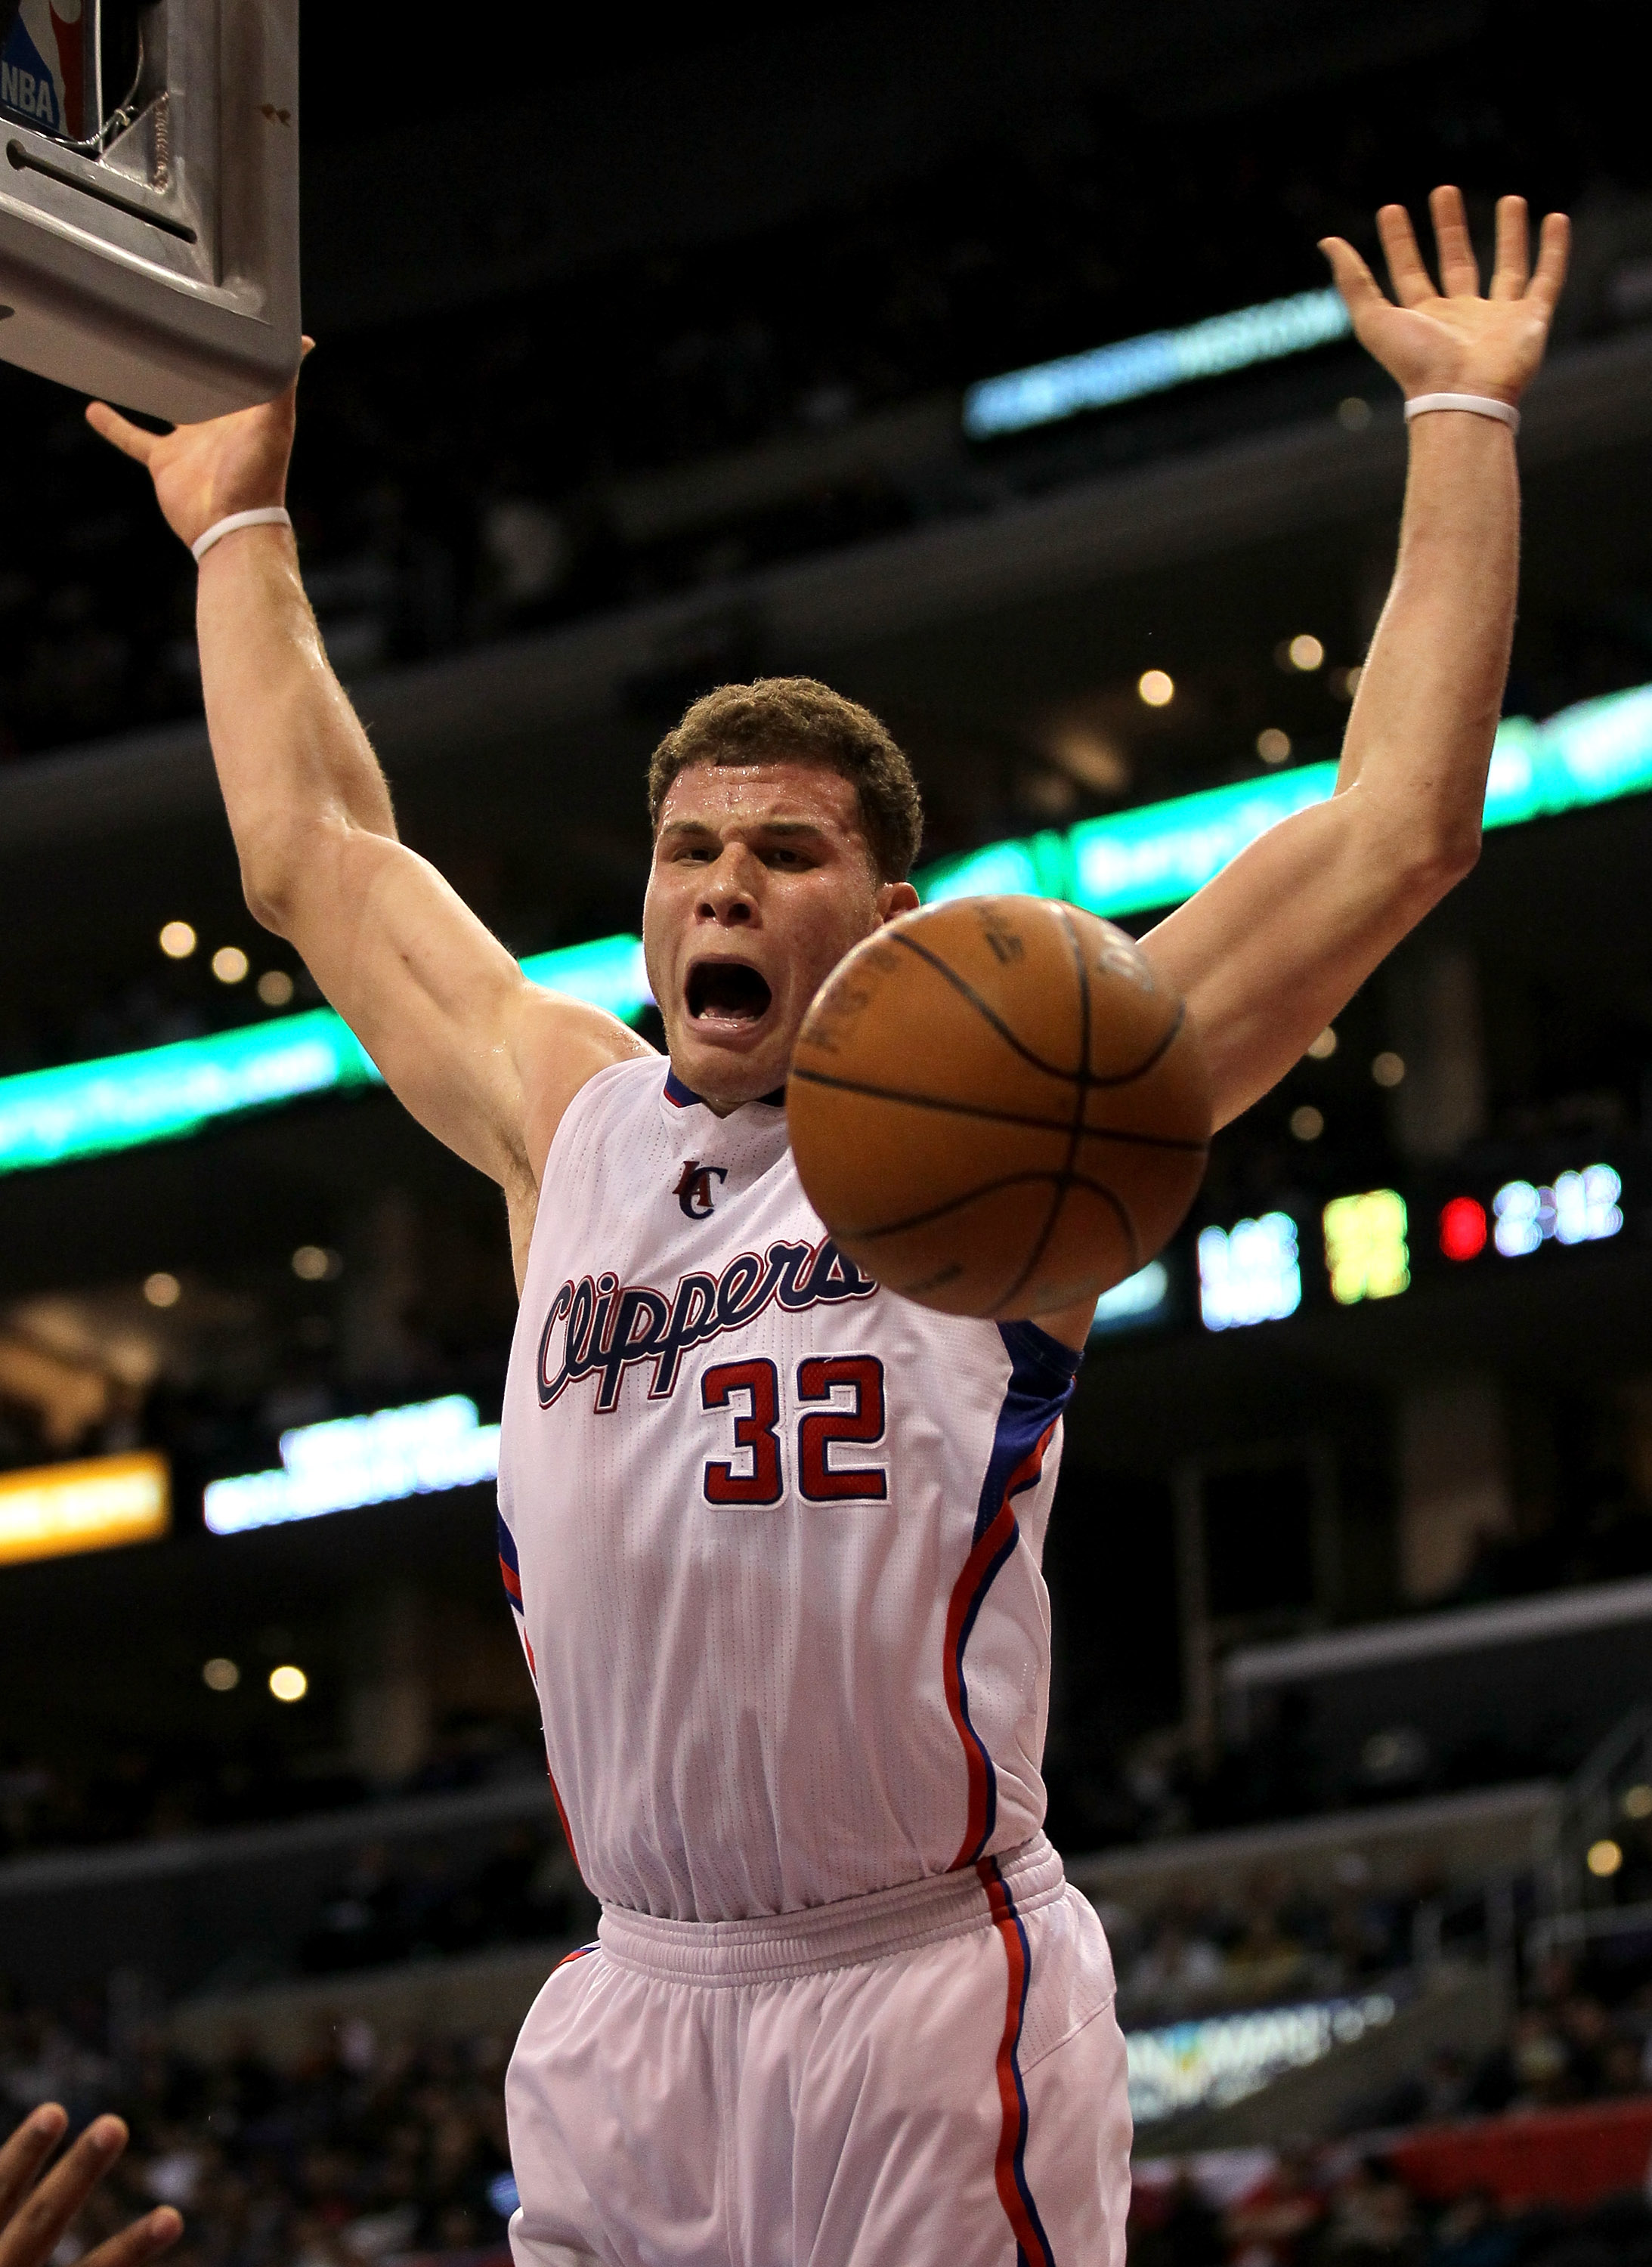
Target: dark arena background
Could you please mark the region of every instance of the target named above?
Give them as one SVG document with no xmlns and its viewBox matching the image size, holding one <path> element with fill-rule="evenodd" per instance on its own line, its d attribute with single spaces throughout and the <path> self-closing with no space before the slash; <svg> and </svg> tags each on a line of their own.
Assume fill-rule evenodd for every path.
<svg viewBox="0 0 1652 2267">
<path fill-rule="evenodd" d="M 929 813 L 920 885 L 1067 895 L 1141 932 L 1260 827 L 1323 792 L 1392 563 L 1405 450 L 1399 397 L 1340 319 L 1315 240 L 1341 231 L 1375 260 L 1374 209 L 1457 180 L 1483 246 L 1498 193 L 1572 213 L 1576 251 L 1548 362 L 1525 407 L 1522 602 L 1481 860 L 1273 1093 L 1220 1136 L 1195 1213 L 1164 1255 L 1104 1301 L 1076 1392 L 1046 1563 L 1054 1615 L 1049 1830 L 1113 1942 L 1136 2127 L 1133 2256 L 1145 2267 L 1644 2267 L 1652 2254 L 1652 166 L 1632 11 L 1465 0 L 1174 0 L 1103 6 L 959 3 L 586 18 L 504 4 L 476 20 L 311 11 L 301 90 L 305 367 L 290 504 L 322 631 L 393 780 L 401 825 L 517 955 L 659 1034 L 635 941 L 650 849 L 642 768 L 688 698 L 726 679 L 809 672 L 872 706 L 914 756 Z M 500 2086 L 513 2031 L 550 1968 L 596 1919 L 556 1823 L 530 1686 L 496 1572 L 491 1476 L 515 1303 L 501 1200 L 391 1102 L 294 956 L 247 914 L 205 746 L 189 560 L 69 390 L 4 367 L 0 585 L 0 2105 L 121 2110 L 133 2145 L 55 2267 L 150 2202 L 176 2203 L 201 2267 L 503 2260 L 513 2190 Z"/>
</svg>

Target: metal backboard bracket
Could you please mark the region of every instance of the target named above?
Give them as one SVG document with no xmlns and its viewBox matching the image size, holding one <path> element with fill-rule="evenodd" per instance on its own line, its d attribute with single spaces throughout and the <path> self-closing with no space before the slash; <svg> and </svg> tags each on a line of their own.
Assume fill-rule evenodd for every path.
<svg viewBox="0 0 1652 2267">
<path fill-rule="evenodd" d="M 297 0 L 0 0 L 0 357 L 88 393 L 177 422 L 196 421 L 270 398 L 290 380 L 300 358 L 297 218 Z"/>
</svg>

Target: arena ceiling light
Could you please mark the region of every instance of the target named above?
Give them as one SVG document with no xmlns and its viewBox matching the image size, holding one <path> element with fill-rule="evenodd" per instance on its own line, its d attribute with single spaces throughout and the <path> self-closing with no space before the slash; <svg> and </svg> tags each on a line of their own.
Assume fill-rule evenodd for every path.
<svg viewBox="0 0 1652 2267">
<path fill-rule="evenodd" d="M 1183 384 L 1299 354 L 1351 335 L 1351 322 L 1338 290 L 1326 287 L 1210 318 L 1187 326 L 1145 334 L 979 382 L 966 389 L 962 422 L 967 437 L 982 440 L 1027 430 L 1083 413 L 1172 389 Z"/>
<path fill-rule="evenodd" d="M 0 1173 L 39 1168 L 173 1139 L 271 1104 L 378 1083 L 378 1071 L 341 1019 L 323 1008 L 169 1045 L 0 1078 Z M 1193 893 L 1270 825 L 1331 796 L 1336 767 L 1325 761 L 995 844 L 929 869 L 917 878 L 925 902 L 1000 892 L 1058 897 L 1110 918 L 1172 906 Z M 1499 728 L 1488 783 L 1485 825 L 1499 829 L 1652 790 L 1652 684 L 1576 705 L 1541 723 L 1511 717 Z M 640 939 L 620 935 L 525 959 L 530 977 L 634 1022 L 650 1001 Z"/>
</svg>

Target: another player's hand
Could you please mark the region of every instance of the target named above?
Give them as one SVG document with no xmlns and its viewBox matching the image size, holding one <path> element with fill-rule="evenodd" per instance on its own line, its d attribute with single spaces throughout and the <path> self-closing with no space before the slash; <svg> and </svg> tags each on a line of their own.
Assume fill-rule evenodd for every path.
<svg viewBox="0 0 1652 2267">
<path fill-rule="evenodd" d="M 108 2173 L 127 2144 L 128 2130 L 119 2118 L 106 2115 L 93 2121 L 58 2164 L 43 2178 L 39 2177 L 69 2125 L 63 2109 L 49 2102 L 33 2111 L 0 2147 L 0 2267 L 46 2267 L 68 2227 L 99 2182 Z M 184 2226 L 178 2212 L 165 2206 L 149 2213 L 85 2254 L 77 2267 L 143 2267 L 177 2241 Z"/>
<path fill-rule="evenodd" d="M 1536 270 L 1530 269 L 1527 213 L 1524 199 L 1506 195 L 1497 204 L 1494 273 L 1488 295 L 1483 297 L 1459 190 L 1442 186 L 1430 197 L 1442 289 L 1436 290 L 1420 252 L 1408 215 L 1401 205 L 1384 206 L 1376 216 L 1397 305 L 1385 297 L 1362 257 L 1344 238 L 1330 237 L 1320 243 L 1362 343 L 1399 383 L 1407 398 L 1433 392 L 1476 393 L 1515 403 L 1538 368 L 1567 268 L 1570 226 L 1564 215 L 1550 214 L 1543 222 Z"/>
<path fill-rule="evenodd" d="M 173 532 L 188 546 L 220 518 L 240 510 L 283 504 L 296 419 L 296 382 L 272 401 L 203 422 L 176 427 L 168 434 L 156 435 L 135 424 L 103 402 L 90 403 L 85 415 L 94 431 L 149 470 L 162 512 Z"/>
</svg>

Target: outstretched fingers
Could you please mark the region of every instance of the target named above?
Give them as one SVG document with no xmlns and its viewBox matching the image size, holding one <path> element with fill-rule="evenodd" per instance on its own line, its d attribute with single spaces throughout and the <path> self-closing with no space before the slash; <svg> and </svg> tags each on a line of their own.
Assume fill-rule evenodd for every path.
<svg viewBox="0 0 1652 2267">
<path fill-rule="evenodd" d="M 78 2267 L 140 2267 L 176 2244 L 184 2229 L 181 2216 L 171 2207 L 162 2207 L 150 2212 L 104 2242 L 83 2258 Z"/>
<path fill-rule="evenodd" d="M 1479 297 L 1480 279 L 1461 192 L 1455 186 L 1443 185 L 1431 192 L 1429 201 L 1440 268 L 1442 290 L 1445 296 L 1456 297 Z"/>
<path fill-rule="evenodd" d="M 0 2231 L 4 2229 L 69 2125 L 68 2115 L 58 2104 L 49 2102 L 40 2106 L 17 2127 L 0 2148 Z"/>
<path fill-rule="evenodd" d="M 127 2128 L 119 2118 L 107 2115 L 95 2119 L 55 2168 L 23 2197 L 0 2231 L 0 2267 L 45 2267 L 63 2233 L 99 2180 L 106 2173 L 127 2143 Z"/>
<path fill-rule="evenodd" d="M 1566 277 L 1570 246 L 1570 224 L 1567 215 L 1553 213 L 1546 216 L 1541 226 L 1538 262 L 1524 296 L 1540 304 L 1547 314 L 1552 316 Z"/>
<path fill-rule="evenodd" d="M 1413 307 L 1437 296 L 1421 253 L 1408 214 L 1403 205 L 1391 204 L 1380 208 L 1376 219 L 1395 297 L 1402 306 Z"/>
<path fill-rule="evenodd" d="M 101 401 L 92 401 L 85 410 L 86 421 L 98 434 L 125 454 L 147 467 L 161 437 L 138 427 Z"/>
<path fill-rule="evenodd" d="M 1495 215 L 1495 248 L 1494 270 L 1489 296 L 1494 300 L 1518 299 L 1525 293 L 1529 273 L 1529 249 L 1527 209 L 1524 198 L 1508 194 L 1498 201 Z"/>
<path fill-rule="evenodd" d="M 1356 324 L 1362 310 L 1390 304 L 1365 261 L 1351 244 L 1340 237 L 1330 237 L 1321 240 L 1318 248 L 1329 261 L 1334 282 Z"/>
</svg>

